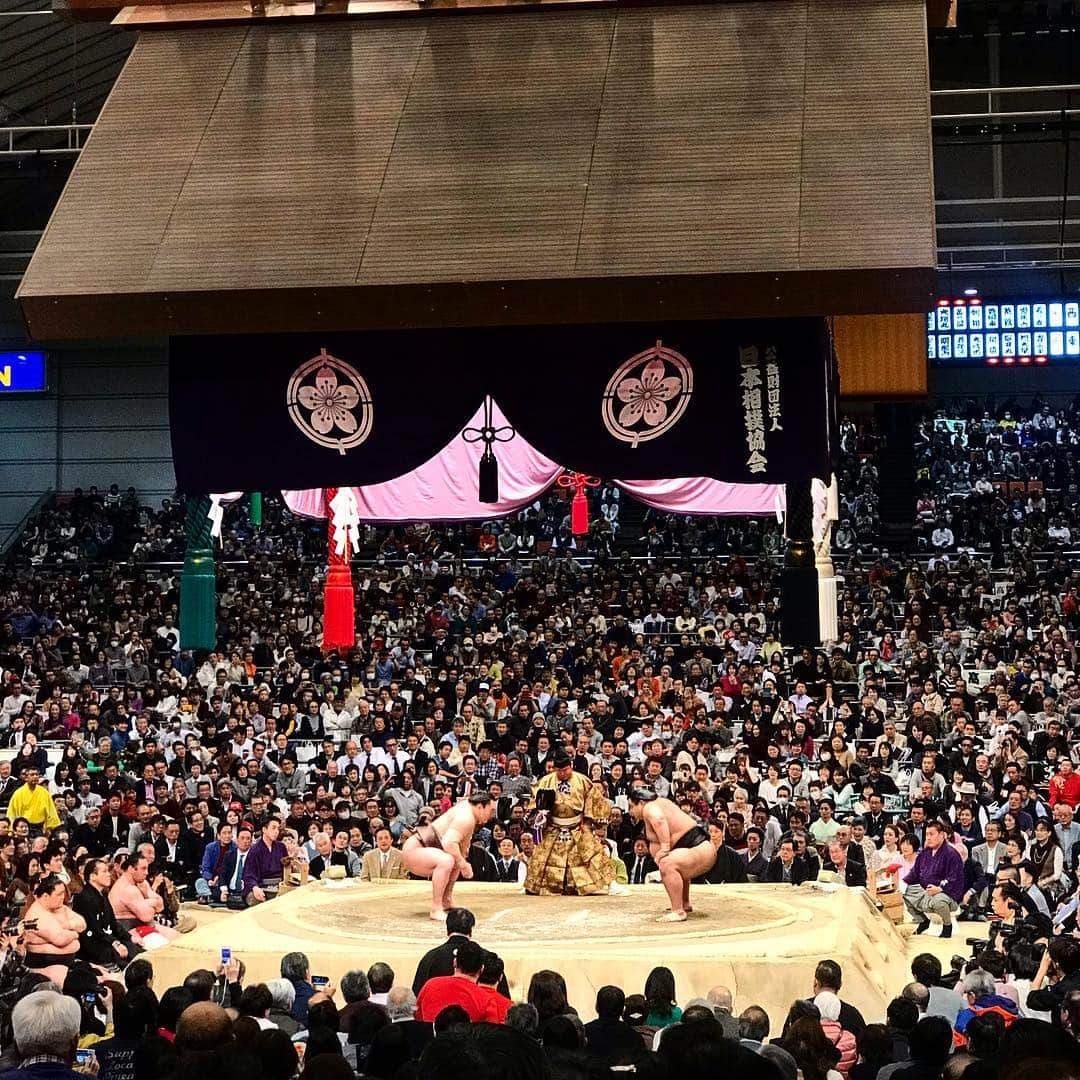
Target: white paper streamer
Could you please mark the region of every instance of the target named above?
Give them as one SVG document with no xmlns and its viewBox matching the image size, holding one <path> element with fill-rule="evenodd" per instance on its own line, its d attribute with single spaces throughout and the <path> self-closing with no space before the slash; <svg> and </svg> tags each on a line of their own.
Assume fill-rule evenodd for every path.
<svg viewBox="0 0 1080 1080">
<path fill-rule="evenodd" d="M 224 506 L 222 505 L 223 495 L 217 494 L 210 494 L 210 507 L 208 513 L 208 518 L 212 521 L 211 536 L 217 538 L 219 545 L 223 544 L 222 532 L 222 528 L 224 513 Z"/>
<path fill-rule="evenodd" d="M 338 556 L 343 556 L 347 545 L 351 546 L 353 553 L 357 553 L 360 547 L 359 532 L 360 521 L 358 504 L 352 487 L 340 487 L 329 505 L 335 551 Z"/>
</svg>

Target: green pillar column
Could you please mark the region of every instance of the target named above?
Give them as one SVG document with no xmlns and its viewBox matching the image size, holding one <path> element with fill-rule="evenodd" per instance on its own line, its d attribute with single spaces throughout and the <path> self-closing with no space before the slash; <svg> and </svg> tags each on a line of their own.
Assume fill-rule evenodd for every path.
<svg viewBox="0 0 1080 1080">
<path fill-rule="evenodd" d="M 211 503 L 207 495 L 189 497 L 186 506 L 185 534 L 186 540 L 185 560 L 180 585 L 180 648 L 213 650 L 216 646 L 216 581 L 211 522 L 208 515 Z"/>
<path fill-rule="evenodd" d="M 250 496 L 250 524 L 254 527 L 261 527 L 263 522 L 263 508 L 261 492 L 253 492 Z"/>
</svg>

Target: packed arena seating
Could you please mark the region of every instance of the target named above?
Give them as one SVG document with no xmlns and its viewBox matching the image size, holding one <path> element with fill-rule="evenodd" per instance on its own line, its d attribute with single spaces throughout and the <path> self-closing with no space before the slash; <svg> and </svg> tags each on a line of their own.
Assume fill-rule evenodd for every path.
<svg viewBox="0 0 1080 1080">
<path fill-rule="evenodd" d="M 1042 397 L 1026 402 L 992 399 L 955 401 L 926 415 L 918 426 L 916 450 L 921 488 L 917 509 L 918 540 L 923 548 L 939 552 L 974 549 L 1002 552 L 1012 547 L 1043 551 L 1071 548 L 1080 528 L 1077 512 L 1078 469 L 1077 446 L 1080 435 L 1080 400 L 1053 403 Z"/>
<path fill-rule="evenodd" d="M 844 421 L 836 560 L 842 575 L 838 641 L 794 654 L 783 642 L 775 522 L 702 522 L 688 542 L 685 521 L 649 516 L 606 491 L 595 496 L 592 535 L 575 543 L 557 495 L 503 523 L 370 529 L 355 567 L 358 646 L 342 657 L 319 652 L 327 525 L 294 518 L 269 495 L 257 528 L 241 502 L 228 511 L 218 555 L 219 649 L 197 654 L 178 648 L 178 588 L 185 509 L 178 499 L 153 510 L 114 487 L 61 500 L 32 522 L 0 571 L 0 746 L 0 868 L 8 927 L 0 976 L 0 1044 L 27 1074 L 93 1045 L 101 1076 L 338 1076 L 594 1076 L 632 1065 L 636 1075 L 829 1077 L 1074 1076 L 1080 1008 L 1078 761 L 1077 576 L 1071 557 L 984 531 L 969 489 L 951 518 L 970 554 L 892 556 L 875 544 L 876 433 L 870 420 Z M 449 983 L 417 1004 L 424 980 L 374 964 L 333 988 L 315 989 L 303 955 L 283 956 L 281 981 L 245 986 L 241 958 L 211 958 L 180 987 L 150 986 L 141 953 L 191 928 L 193 904 L 228 911 L 270 901 L 300 874 L 372 875 L 370 852 L 391 850 L 461 796 L 489 789 L 498 811 L 468 853 L 475 881 L 523 881 L 532 841 L 524 803 L 562 745 L 615 804 L 597 831 L 628 888 L 657 876 L 626 803 L 632 788 L 669 796 L 707 827 L 718 857 L 702 882 L 798 883 L 820 877 L 863 889 L 918 932 L 951 936 L 957 921 L 993 920 L 988 947 L 955 946 L 961 961 L 951 972 L 923 956 L 884 1017 L 863 1018 L 838 998 L 843 976 L 826 962 L 787 1018 L 733 1005 L 722 985 L 704 1001 L 684 1001 L 662 968 L 644 986 L 605 987 L 594 1002 L 569 1002 L 553 972 L 497 1001 L 502 966 L 489 952 L 466 950 L 456 975 L 446 949 L 424 971 L 490 988 L 484 994 Z M 1046 455 L 1043 497 L 1069 516 L 1070 433 Z M 935 516 L 954 499 L 937 453 L 937 419 L 920 428 Z M 956 461 L 981 470 L 980 456 L 957 447 Z M 447 923 L 469 933 L 467 912 Z"/>
</svg>

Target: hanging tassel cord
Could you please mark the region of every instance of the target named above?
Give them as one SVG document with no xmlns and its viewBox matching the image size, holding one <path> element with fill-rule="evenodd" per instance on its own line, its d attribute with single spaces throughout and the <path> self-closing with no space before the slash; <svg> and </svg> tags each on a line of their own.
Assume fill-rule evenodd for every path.
<svg viewBox="0 0 1080 1080">
<path fill-rule="evenodd" d="M 495 442 L 507 442 L 514 438 L 516 433 L 511 425 L 496 426 L 494 419 L 494 403 L 492 397 L 486 396 L 484 403 L 484 419 L 483 426 L 478 428 L 467 427 L 462 430 L 462 438 L 467 443 L 483 442 L 484 450 L 479 461 L 478 480 L 478 495 L 480 503 L 491 504 L 499 502 L 499 489 L 498 462 L 493 449 Z"/>
<path fill-rule="evenodd" d="M 328 555 L 328 569 L 324 592 L 324 610 L 322 652 L 329 653 L 353 648 L 355 642 L 355 596 L 350 563 L 350 551 L 359 551 L 359 508 L 353 490 L 349 488 L 330 488 L 326 490 Z"/>
<path fill-rule="evenodd" d="M 573 536 L 588 534 L 589 525 L 588 514 L 588 503 L 585 493 L 585 489 L 599 487 L 601 482 L 600 478 L 580 472 L 567 472 L 558 477 L 556 483 L 564 489 L 574 489 L 575 493 L 571 501 L 571 529 Z"/>
</svg>

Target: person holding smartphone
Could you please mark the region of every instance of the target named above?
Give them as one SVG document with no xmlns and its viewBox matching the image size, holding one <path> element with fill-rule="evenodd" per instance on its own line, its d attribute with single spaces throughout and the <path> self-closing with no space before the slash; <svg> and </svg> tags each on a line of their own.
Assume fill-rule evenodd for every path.
<svg viewBox="0 0 1080 1080">
<path fill-rule="evenodd" d="M 81 1011 L 80 1032 L 80 1043 L 92 1043 L 111 1034 L 111 995 L 107 986 L 98 982 L 94 973 L 90 970 L 74 969 L 67 974 L 63 984 L 63 993 L 79 1002 Z"/>
<path fill-rule="evenodd" d="M 12 1030 L 19 1055 L 29 1066 L 6 1071 L 3 1076 L 12 1080 L 29 1080 L 34 1077 L 47 1077 L 51 1080 L 80 1080 L 87 1075 L 96 1076 L 98 1072 L 96 1058 L 80 1062 L 76 1057 L 80 1035 L 81 1010 L 78 1002 L 65 995 L 54 993 L 30 993 L 16 1002 L 12 1011 Z"/>
<path fill-rule="evenodd" d="M 292 1018 L 304 1025 L 308 1024 L 308 1006 L 316 995 L 322 995 L 328 999 L 333 999 L 337 989 L 330 984 L 327 977 L 311 975 L 309 961 L 306 955 L 300 952 L 291 952 L 282 957 L 280 968 L 281 978 L 289 981 L 294 988 L 295 996 L 291 1012 Z M 319 986 L 315 985 L 317 979 Z"/>
</svg>

